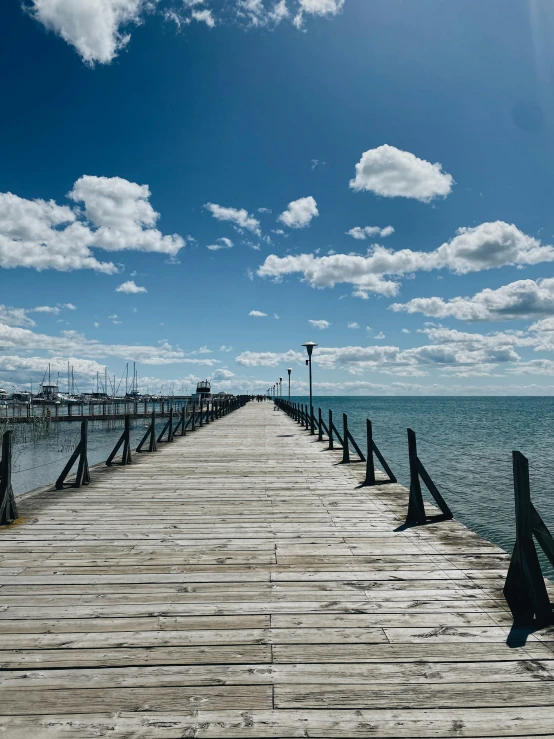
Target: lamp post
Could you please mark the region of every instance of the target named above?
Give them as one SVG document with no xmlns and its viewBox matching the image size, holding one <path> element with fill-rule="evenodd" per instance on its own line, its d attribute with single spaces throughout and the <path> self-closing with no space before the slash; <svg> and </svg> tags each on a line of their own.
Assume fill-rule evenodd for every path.
<svg viewBox="0 0 554 739">
<path fill-rule="evenodd" d="M 280 394 L 279 392 L 281 399 L 282 397 L 282 382 L 283 378 L 281 376 L 279 379 L 279 388 Z"/>
<path fill-rule="evenodd" d="M 288 375 L 288 400 L 290 404 L 290 391 L 291 373 L 292 369 L 290 368 L 287 369 Z"/>
<path fill-rule="evenodd" d="M 303 344 L 302 346 L 306 347 L 308 358 L 306 362 L 309 368 L 309 386 L 310 408 L 310 415 L 311 435 L 315 435 L 314 420 L 313 410 L 312 393 L 312 353 L 314 347 L 319 346 L 315 343 L 310 341 Z"/>
</svg>

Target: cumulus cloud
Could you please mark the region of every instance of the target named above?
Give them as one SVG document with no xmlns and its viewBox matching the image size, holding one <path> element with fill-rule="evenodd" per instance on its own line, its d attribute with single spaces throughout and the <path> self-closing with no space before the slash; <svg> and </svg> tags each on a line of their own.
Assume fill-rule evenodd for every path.
<svg viewBox="0 0 554 739">
<path fill-rule="evenodd" d="M 327 329 L 331 324 L 329 321 L 321 319 L 316 320 L 310 319 L 309 318 L 309 323 L 314 327 L 321 330 Z"/>
<path fill-rule="evenodd" d="M 348 328 L 351 329 L 359 329 L 360 327 L 358 323 L 356 322 L 352 322 L 348 324 Z"/>
<path fill-rule="evenodd" d="M 247 230 L 259 236 L 261 235 L 260 224 L 259 220 L 249 214 L 246 209 L 238 209 L 231 207 L 226 207 L 212 203 L 207 203 L 204 207 L 209 211 L 215 219 L 232 223 L 237 230 Z"/>
<path fill-rule="evenodd" d="M 520 280 L 496 289 L 487 288 L 471 297 L 455 297 L 446 301 L 442 297 L 416 298 L 404 304 L 396 303 L 389 307 L 395 312 L 419 313 L 437 318 L 453 317 L 460 320 L 471 321 L 525 319 L 554 315 L 554 278 L 544 278 L 536 280 Z"/>
<path fill-rule="evenodd" d="M 222 238 L 217 239 L 216 243 L 207 246 L 207 249 L 214 251 L 232 248 L 234 244 L 231 240 L 225 237 L 220 237 Z"/>
<path fill-rule="evenodd" d="M 91 339 L 76 331 L 64 331 L 58 336 L 38 333 L 26 328 L 10 326 L 5 323 L 0 323 L 0 352 L 12 352 L 16 350 L 39 350 L 59 356 L 80 356 L 85 358 L 94 359 L 109 357 L 117 357 L 126 361 L 136 361 L 144 364 L 161 365 L 179 363 L 188 363 L 203 366 L 214 366 L 220 363 L 219 360 L 204 357 L 202 358 L 191 357 L 187 352 L 164 341 L 155 346 L 145 345 L 105 344 L 99 341 Z M 113 315 L 110 319 L 117 320 L 117 316 Z"/>
<path fill-rule="evenodd" d="M 383 228 L 376 226 L 368 226 L 364 227 L 354 227 L 345 233 L 358 240 L 364 240 L 368 238 L 381 237 L 386 237 L 394 233 L 394 228 L 391 226 L 387 226 Z"/>
<path fill-rule="evenodd" d="M 396 295 L 399 287 L 397 280 L 384 277 L 423 271 L 446 269 L 459 275 L 509 265 L 528 265 L 554 261 L 554 246 L 542 245 L 540 241 L 523 233 L 514 225 L 498 221 L 480 224 L 476 227 L 458 229 L 454 238 L 432 251 L 426 252 L 407 249 L 395 251 L 376 244 L 365 256 L 350 254 L 334 254 L 322 257 L 306 254 L 281 257 L 269 255 L 257 271 L 258 276 L 280 279 L 286 274 L 301 273 L 311 286 L 319 288 L 331 287 L 339 283 L 348 283 L 356 287 L 354 295 L 367 299 L 369 292 L 392 296 Z"/>
<path fill-rule="evenodd" d="M 126 46 L 130 38 L 129 34 L 123 30 L 132 24 L 140 23 L 145 11 L 153 6 L 157 0 L 30 0 L 30 11 L 34 18 L 46 27 L 59 35 L 68 43 L 74 47 L 85 63 L 92 65 L 99 63 L 105 64 L 111 62 L 120 50 Z"/>
<path fill-rule="evenodd" d="M 308 226 L 313 218 L 319 215 L 316 201 L 312 196 L 308 196 L 289 203 L 287 209 L 279 216 L 278 220 L 290 228 L 303 228 Z"/>
<path fill-rule="evenodd" d="M 383 145 L 365 152 L 356 166 L 356 176 L 349 183 L 352 189 L 358 191 L 371 191 L 383 197 L 402 197 L 416 199 L 422 202 L 429 202 L 437 197 L 446 197 L 450 192 L 454 183 L 452 176 L 442 170 L 442 164 L 432 164 L 425 160 L 420 159 L 410 152 L 404 151 L 389 145 Z"/>
<path fill-rule="evenodd" d="M 218 381 L 227 380 L 235 376 L 233 372 L 229 370 L 224 368 L 220 368 L 213 373 L 210 378 L 213 381 Z"/>
<path fill-rule="evenodd" d="M 268 314 L 264 312 L 257 310 L 252 310 L 249 312 L 249 316 L 258 317 L 267 317 Z"/>
<path fill-rule="evenodd" d="M 129 42 L 131 29 L 144 21 L 148 14 L 159 12 L 167 21 L 171 21 L 180 29 L 189 25 L 194 21 L 204 23 L 210 28 L 225 23 L 240 24 L 247 27 L 272 29 L 289 19 L 296 28 L 303 29 L 305 16 L 331 17 L 337 15 L 343 7 L 345 0 L 232 0 L 225 4 L 218 0 L 131 0 L 22 0 L 25 6 L 33 17 L 44 26 L 58 35 L 74 48 L 87 65 L 109 64 Z"/>
<path fill-rule="evenodd" d="M 83 210 L 40 199 L 28 200 L 11 193 L 0 193 L 0 266 L 5 268 L 30 267 L 38 270 L 51 269 L 66 271 L 77 269 L 90 269 L 112 275 L 119 270 L 113 262 L 100 262 L 92 251 L 92 247 L 111 251 L 134 250 L 164 253 L 175 256 L 185 243 L 179 235 L 165 236 L 154 226 L 159 216 L 149 202 L 150 192 L 148 186 L 136 184 L 120 178 L 82 176 L 75 184 L 68 196 L 70 200 L 85 206 Z"/>
<path fill-rule="evenodd" d="M 282 363 L 298 362 L 303 364 L 305 360 L 305 356 L 298 351 L 290 350 L 282 353 L 268 352 L 257 352 L 245 351 L 238 355 L 234 360 L 240 365 L 250 367 L 274 367 Z"/>
<path fill-rule="evenodd" d="M 93 245 L 110 251 L 133 250 L 162 253 L 175 256 L 184 245 L 184 239 L 177 235 L 163 235 L 155 226 L 160 216 L 148 201 L 151 195 L 148 185 L 140 185 L 118 177 L 82 176 L 75 184 L 68 197 L 77 203 L 84 202 L 84 214 L 95 227 Z"/>
<path fill-rule="evenodd" d="M 147 293 L 147 290 L 145 287 L 137 286 L 133 280 L 129 280 L 121 284 L 114 291 L 129 294 Z"/>
</svg>

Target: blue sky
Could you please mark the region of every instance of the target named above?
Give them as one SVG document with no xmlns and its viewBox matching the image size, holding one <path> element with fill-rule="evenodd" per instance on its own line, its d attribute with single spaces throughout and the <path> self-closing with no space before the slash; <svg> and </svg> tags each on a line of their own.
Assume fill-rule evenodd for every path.
<svg viewBox="0 0 554 739">
<path fill-rule="evenodd" d="M 300 345 L 309 338 L 320 344 L 314 356 L 315 390 L 321 394 L 551 394 L 554 357 L 554 151 L 553 147 L 554 9 L 545 2 L 402 0 L 195 0 L 86 0 L 7 0 L 0 10 L 3 115 L 0 119 L 0 383 L 23 385 L 40 380 L 48 360 L 57 370 L 73 362 L 82 388 L 89 389 L 98 369 L 120 376 L 127 361 L 137 361 L 143 388 L 190 389 L 198 378 L 212 377 L 218 389 L 262 391 L 293 366 L 293 392 L 304 393 L 307 379 Z"/>
</svg>

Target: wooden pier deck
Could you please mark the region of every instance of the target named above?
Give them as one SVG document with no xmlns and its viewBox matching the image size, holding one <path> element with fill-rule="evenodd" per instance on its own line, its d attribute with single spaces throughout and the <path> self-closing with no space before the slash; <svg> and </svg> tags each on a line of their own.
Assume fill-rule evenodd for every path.
<svg viewBox="0 0 554 739">
<path fill-rule="evenodd" d="M 135 456 L 133 466 L 102 470 L 88 488 L 40 494 L 20 503 L 22 522 L 0 531 L 1 572 L 0 605 L 0 736 L 9 739 L 51 738 L 174 739 L 185 737 L 265 738 L 314 737 L 554 737 L 554 631 L 516 632 L 501 592 L 508 559 L 503 552 L 454 521 L 396 531 L 405 518 L 407 491 L 399 485 L 358 487 L 362 465 L 339 465 L 339 453 L 327 451 L 282 412 L 274 412 L 270 404 L 250 403 L 234 413 L 151 454 Z"/>
</svg>

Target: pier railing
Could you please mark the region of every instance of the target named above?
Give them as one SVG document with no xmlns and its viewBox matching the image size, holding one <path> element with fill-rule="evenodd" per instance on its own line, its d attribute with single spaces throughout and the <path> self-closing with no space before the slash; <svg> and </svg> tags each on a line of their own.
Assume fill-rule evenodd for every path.
<svg viewBox="0 0 554 739">
<path fill-rule="evenodd" d="M 177 412 L 171 406 L 168 411 L 169 416 L 159 435 L 156 428 L 157 417 L 155 410 L 149 416 L 150 422 L 147 430 L 136 449 L 136 453 L 157 451 L 159 443 L 172 443 L 178 433 L 183 436 L 224 417 L 245 405 L 249 401 L 249 396 L 234 396 L 191 403 L 190 409 L 185 405 Z M 79 441 L 53 486 L 57 489 L 76 488 L 90 484 L 91 478 L 88 459 L 88 419 L 83 419 L 81 424 Z M 0 525 L 9 525 L 17 520 L 18 512 L 12 485 L 12 430 L 7 430 L 2 437 L 2 456 L 0 460 Z M 131 414 L 125 414 L 123 432 L 104 463 L 111 467 L 121 449 L 120 466 L 132 464 L 131 441 Z M 67 479 L 76 465 L 75 478 L 69 483 Z"/>
<path fill-rule="evenodd" d="M 515 502 L 516 539 L 503 591 L 516 625 L 542 627 L 554 623 L 554 605 L 550 601 L 535 544 L 535 540 L 549 563 L 554 567 L 554 539 L 531 501 L 528 459 L 517 450 L 512 455 L 512 468 Z M 322 443 L 327 437 L 328 449 L 333 450 L 336 441 L 343 452 L 341 463 L 350 463 L 350 444 L 355 450 L 359 461 L 366 461 L 366 471 L 362 486 L 375 486 L 398 481 L 375 443 L 371 421 L 366 419 L 366 452 L 364 456 L 349 429 L 347 415 L 343 413 L 343 432 L 341 436 L 334 422 L 332 409 L 328 411 L 328 421 L 324 422 L 321 408 L 308 410 L 307 405 L 276 398 L 274 402 L 304 428 L 311 431 L 312 423 L 317 433 L 317 441 Z M 418 455 L 416 433 L 408 427 L 407 432 L 409 471 L 410 481 L 406 521 L 405 526 L 417 526 L 453 519 L 453 514 Z M 440 515 L 427 515 L 420 482 L 424 484 L 440 511 Z M 377 477 L 374 462 L 374 454 L 388 478 Z"/>
</svg>

